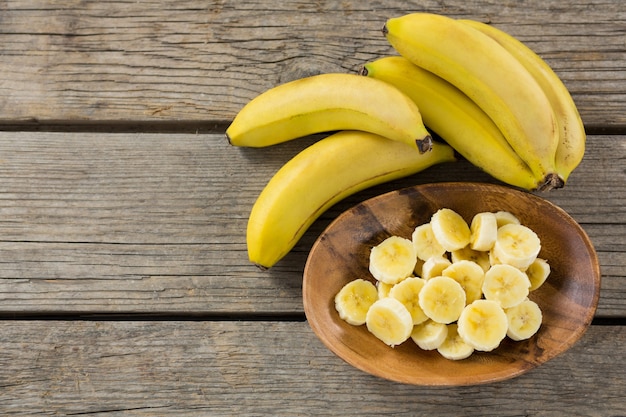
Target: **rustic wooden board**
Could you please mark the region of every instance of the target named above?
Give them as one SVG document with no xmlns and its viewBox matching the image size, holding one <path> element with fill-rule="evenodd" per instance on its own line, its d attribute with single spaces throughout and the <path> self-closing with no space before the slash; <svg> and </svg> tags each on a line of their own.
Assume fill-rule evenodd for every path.
<svg viewBox="0 0 626 417">
<path fill-rule="evenodd" d="M 525 415 L 557 417 L 621 416 L 626 414 L 623 392 L 626 388 L 626 364 L 623 347 L 626 342 L 626 327 L 593 326 L 572 349 L 541 366 L 514 379 L 487 385 L 451 388 L 430 388 L 397 384 L 371 376 L 351 367 L 328 351 L 313 334 L 306 322 L 179 322 L 1 321 L 0 342 L 3 348 L 0 358 L 0 410 L 4 416 L 20 415 L 169 416 L 262 416 L 326 415 L 359 416 L 437 415 L 506 417 Z"/>
<path fill-rule="evenodd" d="M 0 137 L 0 315 L 83 313 L 219 314 L 302 314 L 301 285 L 302 273 L 308 250 L 325 226 L 341 212 L 369 197 L 404 186 L 437 181 L 494 181 L 465 161 L 437 166 L 412 177 L 369 189 L 350 197 L 330 210 L 314 224 L 291 254 L 270 271 L 261 271 L 248 262 L 245 244 L 245 228 L 250 207 L 270 176 L 292 155 L 316 139 L 310 138 L 266 149 L 240 149 L 229 146 L 222 135 L 203 135 L 1 132 Z M 543 195 L 568 211 L 586 229 L 599 254 L 603 278 L 599 317 L 626 317 L 624 237 L 626 178 L 621 164 L 626 156 L 624 136 L 591 136 L 586 157 L 565 188 Z"/>
<path fill-rule="evenodd" d="M 25 0 L 4 0 L 0 5 L 0 124 L 27 124 L 82 123 L 112 126 L 122 123 L 151 127 L 157 121 L 177 124 L 178 129 L 212 128 L 215 122 L 227 122 L 253 96 L 279 83 L 320 72 L 356 72 L 365 61 L 394 53 L 380 32 L 385 19 L 414 11 L 426 11 L 490 22 L 523 40 L 551 64 L 571 91 L 586 125 L 594 129 L 624 127 L 626 122 L 625 32 L 626 13 L 620 1 L 546 0 L 507 2 L 452 0 L 443 5 L 437 1 L 368 1 L 316 2 L 282 1 L 279 9 L 274 2 L 202 2 L 193 0 L 149 2 L 121 1 L 115 3 L 77 0 L 32 2 Z"/>
</svg>

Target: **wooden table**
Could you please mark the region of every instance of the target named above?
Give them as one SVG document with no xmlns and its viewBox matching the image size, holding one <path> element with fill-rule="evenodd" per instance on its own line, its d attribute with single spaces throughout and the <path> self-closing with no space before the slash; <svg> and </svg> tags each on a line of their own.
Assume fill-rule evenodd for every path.
<svg viewBox="0 0 626 417">
<path fill-rule="evenodd" d="M 537 0 L 504 3 L 479 0 L 358 2 L 177 1 L 133 2 L 3 0 L 0 9 L 0 415 L 187 416 L 337 415 L 576 416 L 626 416 L 626 354 L 626 9 L 620 0 Z M 303 314 L 301 278 L 309 248 L 326 225 L 342 211 L 374 195 L 405 186 L 440 181 L 495 181 L 465 161 L 437 166 L 412 177 L 362 191 L 334 207 L 315 223 L 290 255 L 269 271 L 260 271 L 246 260 L 245 228 L 250 207 L 270 176 L 290 157 L 316 139 L 310 138 L 262 150 L 239 149 L 229 146 L 222 132 L 246 101 L 280 82 L 322 72 L 356 72 L 364 62 L 394 53 L 379 31 L 386 18 L 417 10 L 488 21 L 522 39 L 549 62 L 571 90 L 588 131 L 588 152 L 565 188 L 541 195 L 569 212 L 588 233 L 598 253 L 602 272 L 600 301 L 593 325 L 572 349 L 536 369 L 511 380 L 485 385 L 454 388 L 426 388 L 387 382 L 354 369 L 326 349 L 312 332 Z"/>
</svg>

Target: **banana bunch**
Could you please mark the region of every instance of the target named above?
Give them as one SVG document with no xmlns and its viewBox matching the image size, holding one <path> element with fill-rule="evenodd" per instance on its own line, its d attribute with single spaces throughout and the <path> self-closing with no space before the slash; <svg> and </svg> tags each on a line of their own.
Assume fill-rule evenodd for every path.
<svg viewBox="0 0 626 417">
<path fill-rule="evenodd" d="M 548 261 L 538 257 L 541 246 L 538 236 L 509 212 L 477 212 L 469 224 L 457 212 L 444 207 L 433 214 L 429 222 L 415 227 L 410 239 L 392 234 L 370 250 L 369 269 L 374 282 L 363 277 L 346 283 L 335 296 L 335 308 L 343 320 L 355 326 L 365 325 L 370 332 L 384 343 L 392 347 L 411 339 L 423 350 L 436 350 L 444 357 L 454 360 L 465 359 L 475 351 L 491 351 L 499 346 L 504 337 L 517 341 L 530 338 L 539 330 L 542 320 L 541 308 L 527 296 L 545 282 L 550 273 Z M 477 263 L 478 254 L 484 254 L 487 263 Z"/>
<path fill-rule="evenodd" d="M 586 136 L 578 111 L 566 87 L 545 61 L 517 39 L 494 27 L 475 21 L 454 19 L 440 15 L 427 13 L 414 13 L 387 20 L 382 32 L 396 51 L 415 67 L 399 58 L 386 58 L 365 65 L 362 74 L 391 83 L 415 100 L 421 111 L 426 125 L 438 134 L 468 160 L 503 182 L 530 190 L 546 190 L 562 187 L 572 171 L 581 161 L 584 153 Z"/>
<path fill-rule="evenodd" d="M 389 83 L 355 74 L 336 74 L 317 75 L 289 82 L 267 90 L 246 104 L 227 129 L 226 135 L 231 145 L 249 147 L 265 147 L 313 134 L 337 131 L 303 150 L 281 167 L 268 182 L 258 197 L 250 212 L 246 235 L 249 260 L 262 268 L 271 268 L 291 250 L 314 221 L 331 206 L 353 193 L 378 184 L 414 174 L 436 164 L 455 160 L 454 150 L 447 144 L 433 142 L 415 102 Z"/>
<path fill-rule="evenodd" d="M 282 84 L 261 93 L 242 108 L 225 132 L 230 145 L 245 147 L 266 147 L 313 134 L 336 132 L 314 144 L 285 164 L 266 185 L 251 210 L 246 235 L 249 259 L 260 267 L 270 268 L 290 251 L 315 219 L 331 206 L 349 195 L 373 185 L 414 174 L 432 165 L 453 160 L 455 151 L 493 177 L 511 185 L 528 190 L 547 190 L 561 187 L 582 159 L 585 148 L 585 131 L 574 102 L 560 79 L 542 59 L 519 41 L 496 28 L 471 20 L 457 20 L 435 14 L 415 13 L 387 20 L 382 33 L 401 56 L 385 57 L 365 64 L 359 74 L 328 73 L 307 77 Z M 447 265 L 445 259 L 432 257 L 425 267 L 429 274 L 435 274 Z M 445 143 L 432 141 L 431 131 L 437 134 Z"/>
</svg>

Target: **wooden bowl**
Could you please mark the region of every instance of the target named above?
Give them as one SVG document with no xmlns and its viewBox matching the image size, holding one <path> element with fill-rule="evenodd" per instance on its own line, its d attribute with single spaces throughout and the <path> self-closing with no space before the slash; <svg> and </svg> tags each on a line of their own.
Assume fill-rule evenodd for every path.
<svg viewBox="0 0 626 417">
<path fill-rule="evenodd" d="M 455 386 L 488 383 L 512 378 L 532 369 L 569 349 L 584 333 L 590 324 L 598 303 L 600 283 L 599 263 L 593 246 L 583 229 L 563 210 L 538 196 L 506 187 L 481 183 L 439 183 L 416 186 L 387 193 L 368 200 L 343 213 L 324 231 L 312 247 L 305 267 L 303 281 L 303 300 L 306 316 L 313 331 L 328 348 L 346 362 L 361 370 L 385 379 L 410 384 L 436 386 Z M 467 359 L 459 361 L 446 360 L 436 351 L 422 351 L 411 339 L 392 349 L 369 333 L 365 326 L 353 326 L 341 320 L 334 306 L 334 297 L 344 284 L 356 278 L 374 280 L 368 272 L 368 261 L 371 248 L 393 234 L 409 237 L 416 226 L 428 222 L 435 210 L 446 207 L 455 210 L 469 222 L 476 212 L 506 210 L 511 212 L 538 234 L 542 244 L 541 257 L 550 261 L 551 273 L 547 281 L 529 296 L 542 308 L 543 322 L 538 333 L 530 339 L 516 342 L 507 338 L 492 352 L 476 352 Z"/>
</svg>

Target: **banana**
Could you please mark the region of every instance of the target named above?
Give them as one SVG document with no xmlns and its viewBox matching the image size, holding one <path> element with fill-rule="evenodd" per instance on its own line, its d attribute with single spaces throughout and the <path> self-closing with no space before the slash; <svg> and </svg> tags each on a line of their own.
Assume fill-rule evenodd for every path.
<svg viewBox="0 0 626 417">
<path fill-rule="evenodd" d="M 485 273 L 482 288 L 482 292 L 485 299 L 499 302 L 502 308 L 509 308 L 514 306 L 526 299 L 529 293 L 530 282 L 526 274 L 513 266 L 504 264 L 494 265 Z"/>
<path fill-rule="evenodd" d="M 507 224 L 497 229 L 497 237 L 492 249 L 494 255 L 500 263 L 508 264 L 516 267 L 522 270 L 526 270 L 539 254 L 541 247 L 541 243 L 539 238 L 533 230 L 521 224 Z"/>
<path fill-rule="evenodd" d="M 263 268 L 270 268 L 289 252 L 312 223 L 327 209 L 344 198 L 360 190 L 395 179 L 405 177 L 423 170 L 432 165 L 454 160 L 454 150 L 446 144 L 434 143 L 430 152 L 422 153 L 404 143 L 387 139 L 381 136 L 361 131 L 342 131 L 320 140 L 299 153 L 278 170 L 261 192 L 253 206 L 248 220 L 246 241 L 250 261 Z"/>
<path fill-rule="evenodd" d="M 399 236 L 391 236 L 372 248 L 369 259 L 369 270 L 373 277 L 382 282 L 389 284 L 396 284 L 408 277 L 414 272 L 414 268 L 417 260 L 415 249 L 411 240 L 403 238 Z"/>
<path fill-rule="evenodd" d="M 412 100 L 395 88 L 386 83 L 352 74 L 329 73 L 312 76 L 281 84 L 262 93 L 246 104 L 238 113 L 226 131 L 226 135 L 231 145 L 251 147 L 265 147 L 311 134 L 342 130 L 363 130 L 405 143 L 424 152 L 431 148 L 432 138 L 424 125 L 418 108 Z"/>
<path fill-rule="evenodd" d="M 358 326 L 364 324 L 367 312 L 371 306 L 378 298 L 377 290 L 374 284 L 370 281 L 362 279 L 355 279 L 342 287 L 335 297 L 335 307 L 341 318 L 350 324 Z"/>
<path fill-rule="evenodd" d="M 540 307 L 534 302 L 528 299 L 511 308 L 505 309 L 505 313 L 508 323 L 507 336 L 515 341 L 525 340 L 536 334 L 540 327 L 542 322 L 542 313 Z"/>
<path fill-rule="evenodd" d="M 475 350 L 488 352 L 498 347 L 503 339 L 507 336 L 508 322 L 506 313 L 498 302 L 484 299 L 479 299 L 466 306 L 462 312 L 457 322 L 459 334 L 466 343 L 470 344 Z"/>
<path fill-rule="evenodd" d="M 442 323 L 438 323 L 429 319 L 426 321 L 414 326 L 411 334 L 411 338 L 422 350 L 434 350 L 441 346 L 447 336 L 448 330 L 448 325 Z"/>
<path fill-rule="evenodd" d="M 540 258 L 536 258 L 526 270 L 525 272 L 527 275 L 531 284 L 529 290 L 533 291 L 537 289 L 545 282 L 549 275 L 551 271 L 550 265 L 548 264 L 547 260 Z"/>
<path fill-rule="evenodd" d="M 424 262 L 423 266 L 422 264 L 421 276 L 424 280 L 428 280 L 434 277 L 441 276 L 443 270 L 444 270 L 452 264 L 449 259 L 442 255 L 440 256 L 433 256 Z"/>
<path fill-rule="evenodd" d="M 419 305 L 427 316 L 431 319 L 437 322 L 447 324 L 451 323 L 457 320 L 466 304 L 466 297 L 465 292 L 459 283 L 453 279 L 448 277 L 439 276 L 430 279 L 426 281 L 419 295 Z"/>
<path fill-rule="evenodd" d="M 434 256 L 442 256 L 446 251 L 439 243 L 436 239 L 432 231 L 431 223 L 425 223 L 416 227 L 413 232 L 411 238 L 416 250 L 416 255 L 420 260 L 425 261 Z"/>
<path fill-rule="evenodd" d="M 388 297 L 391 290 L 391 288 L 396 284 L 391 284 L 385 283 L 381 281 L 376 281 L 376 286 L 377 290 L 378 298 L 383 298 Z"/>
<path fill-rule="evenodd" d="M 471 233 L 470 229 L 466 221 L 457 213 L 453 210 L 448 208 L 441 208 L 432 215 L 430 222 L 434 236 L 439 243 L 445 250 L 450 252 L 461 249 L 470 243 Z"/>
<path fill-rule="evenodd" d="M 586 135 L 583 123 L 575 103 L 563 82 L 548 64 L 535 52 L 519 40 L 505 32 L 497 28 L 481 22 L 470 20 L 460 20 L 464 23 L 475 28 L 494 39 L 515 57 L 532 75 L 544 91 L 552 106 L 558 123 L 560 135 L 555 157 L 556 169 L 562 180 L 566 182 L 570 174 L 580 163 L 584 155 L 586 142 Z"/>
<path fill-rule="evenodd" d="M 521 223 L 519 219 L 512 213 L 508 211 L 504 210 L 499 210 L 501 211 L 496 211 L 494 214 L 496 218 L 497 226 L 499 228 L 507 224 L 519 224 Z"/>
<path fill-rule="evenodd" d="M 481 266 L 484 272 L 485 272 L 491 267 L 491 263 L 489 259 L 489 252 L 476 251 L 467 246 L 463 248 L 452 252 L 451 251 L 450 256 L 453 263 L 463 260 L 467 260 L 472 261 L 476 263 Z"/>
<path fill-rule="evenodd" d="M 414 13 L 387 20 L 382 32 L 395 50 L 415 64 L 443 78 L 461 90 L 490 116 L 514 150 L 536 176 L 542 179 L 538 189 L 544 190 L 562 187 L 563 183 L 555 168 L 555 156 L 559 141 L 558 125 L 551 104 L 543 90 L 524 66 L 505 49 L 490 37 L 459 21 L 445 16 L 428 13 Z"/>
<path fill-rule="evenodd" d="M 497 221 L 494 213 L 490 212 L 481 212 L 474 215 L 470 224 L 471 237 L 470 238 L 470 248 L 477 251 L 489 251 L 494 244 L 497 238 L 497 229 L 498 231 Z"/>
<path fill-rule="evenodd" d="M 539 187 L 541 181 L 533 175 L 528 166 L 514 151 L 490 117 L 467 96 L 457 88 L 440 77 L 413 64 L 402 56 L 389 56 L 364 64 L 360 72 L 361 74 L 390 83 L 402 91 L 415 102 L 420 110 L 425 125 L 460 153 L 463 157 L 495 178 L 509 184 L 529 190 Z"/>
<path fill-rule="evenodd" d="M 387 297 L 382 299 L 377 300 L 369 309 L 366 316 L 366 327 L 373 335 L 386 344 L 393 347 L 402 343 L 409 338 L 413 329 L 413 321 L 409 312 L 401 302 L 391 297 Z"/>
<path fill-rule="evenodd" d="M 442 276 L 451 278 L 458 282 L 466 293 L 466 304 L 469 304 L 482 297 L 482 289 L 485 273 L 482 267 L 473 261 L 464 260 L 453 263 L 448 267 L 442 271 Z"/>
<path fill-rule="evenodd" d="M 444 342 L 436 350 L 445 358 L 451 360 L 460 360 L 465 359 L 472 355 L 475 349 L 461 337 L 458 332 L 458 326 L 455 322 L 447 325 L 448 330 Z"/>
<path fill-rule="evenodd" d="M 410 277 L 394 285 L 389 292 L 389 296 L 398 300 L 405 306 L 411 315 L 414 325 L 420 324 L 428 319 L 427 317 L 419 305 L 419 295 L 420 291 L 424 285 L 425 280 L 417 277 Z"/>
</svg>

